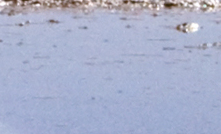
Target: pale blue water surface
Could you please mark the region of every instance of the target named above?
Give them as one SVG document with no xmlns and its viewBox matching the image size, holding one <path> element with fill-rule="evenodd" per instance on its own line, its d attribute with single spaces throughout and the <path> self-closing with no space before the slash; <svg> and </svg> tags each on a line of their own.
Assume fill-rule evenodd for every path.
<svg viewBox="0 0 221 134">
<path fill-rule="evenodd" d="M 51 10 L 22 13 L 10 16 L 4 14 L 0 16 L 0 134 L 11 134 L 221 134 L 221 128 L 221 55 L 221 50 L 219 46 L 200 48 L 202 43 L 213 43 L 221 41 L 220 27 L 221 17 L 220 12 L 203 12 L 178 10 L 150 11 L 137 11 L 133 12 L 96 10 L 87 14 L 74 10 Z M 176 26 L 185 22 L 194 22 L 200 24 L 200 29 L 194 33 L 183 33 L 176 30 Z"/>
</svg>

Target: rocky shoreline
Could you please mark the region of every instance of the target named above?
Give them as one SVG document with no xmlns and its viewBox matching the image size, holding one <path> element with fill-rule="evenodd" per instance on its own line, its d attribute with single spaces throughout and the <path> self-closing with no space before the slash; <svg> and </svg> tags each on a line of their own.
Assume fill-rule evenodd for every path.
<svg viewBox="0 0 221 134">
<path fill-rule="evenodd" d="M 220 0 L 0 0 L 0 6 L 24 6 L 45 7 L 65 7 L 63 8 L 72 7 L 84 6 L 87 7 L 92 7 L 113 8 L 121 8 L 127 6 L 139 8 L 156 9 L 158 10 L 164 8 L 195 8 L 203 10 L 213 9 L 216 8 L 220 8 Z"/>
</svg>

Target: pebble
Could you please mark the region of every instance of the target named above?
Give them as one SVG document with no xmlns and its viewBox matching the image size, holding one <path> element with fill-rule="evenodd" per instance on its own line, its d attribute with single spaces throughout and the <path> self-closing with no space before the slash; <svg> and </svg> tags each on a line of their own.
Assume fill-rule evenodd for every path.
<svg viewBox="0 0 221 134">
<path fill-rule="evenodd" d="M 179 31 L 186 33 L 192 33 L 198 31 L 200 27 L 198 23 L 185 23 L 177 25 L 176 29 Z"/>
</svg>

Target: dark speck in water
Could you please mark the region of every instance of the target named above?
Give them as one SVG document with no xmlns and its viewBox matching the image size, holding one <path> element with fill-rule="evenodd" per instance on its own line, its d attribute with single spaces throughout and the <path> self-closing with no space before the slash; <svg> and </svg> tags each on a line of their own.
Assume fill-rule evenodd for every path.
<svg viewBox="0 0 221 134">
<path fill-rule="evenodd" d="M 159 15 L 157 13 L 153 13 L 152 15 L 153 17 L 157 17 Z"/>
<path fill-rule="evenodd" d="M 89 28 L 86 26 L 81 26 L 77 28 L 82 29 L 84 29 L 85 30 Z"/>
<path fill-rule="evenodd" d="M 30 24 L 30 21 L 27 21 L 20 23 L 14 25 L 22 27 L 23 26 Z"/>
<path fill-rule="evenodd" d="M 149 41 L 171 41 L 171 39 L 146 39 Z"/>
<path fill-rule="evenodd" d="M 22 46 L 23 44 L 23 42 L 20 42 L 15 45 L 19 46 Z"/>
<path fill-rule="evenodd" d="M 122 90 L 118 90 L 118 94 L 122 94 L 123 91 Z"/>
<path fill-rule="evenodd" d="M 57 20 L 56 20 L 51 19 L 47 21 L 52 24 L 56 24 L 61 23 Z"/>
<path fill-rule="evenodd" d="M 25 25 L 23 23 L 19 23 L 17 24 L 16 25 L 21 27 Z"/>
<path fill-rule="evenodd" d="M 73 32 L 72 31 L 71 29 L 69 29 L 65 31 L 69 32 Z"/>
<path fill-rule="evenodd" d="M 190 49 L 197 48 L 195 46 L 184 46 L 184 48 Z"/>
<path fill-rule="evenodd" d="M 126 29 L 127 27 L 128 29 L 132 27 L 131 25 L 126 25 Z"/>
<path fill-rule="evenodd" d="M 28 64 L 29 62 L 30 61 L 27 60 L 23 61 L 23 64 Z"/>
<path fill-rule="evenodd" d="M 0 43 L 4 41 L 0 39 Z"/>
<path fill-rule="evenodd" d="M 26 21 L 25 24 L 30 24 L 30 21 Z"/>
<path fill-rule="evenodd" d="M 129 20 L 125 17 L 121 17 L 120 20 Z"/>
<path fill-rule="evenodd" d="M 211 57 L 211 54 L 204 54 L 203 56 L 207 57 Z"/>
<path fill-rule="evenodd" d="M 30 24 L 30 21 L 26 21 L 26 22 L 15 24 L 16 26 L 20 26 L 20 27 Z"/>
<path fill-rule="evenodd" d="M 221 22 L 221 21 L 217 20 L 215 22 L 216 24 L 220 24 Z"/>
<path fill-rule="evenodd" d="M 175 48 L 173 47 L 163 47 L 163 50 L 175 50 Z"/>
<path fill-rule="evenodd" d="M 73 19 L 79 19 L 83 17 L 78 16 L 74 16 Z"/>
<path fill-rule="evenodd" d="M 113 62 L 116 63 L 123 64 L 125 62 L 122 60 L 117 60 Z"/>
<path fill-rule="evenodd" d="M 107 39 L 102 40 L 106 43 L 110 41 Z"/>
</svg>

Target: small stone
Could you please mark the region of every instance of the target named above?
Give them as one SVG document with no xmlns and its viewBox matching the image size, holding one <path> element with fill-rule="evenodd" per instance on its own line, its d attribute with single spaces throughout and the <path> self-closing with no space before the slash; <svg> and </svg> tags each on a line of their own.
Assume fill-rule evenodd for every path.
<svg viewBox="0 0 221 134">
<path fill-rule="evenodd" d="M 175 7 L 179 5 L 178 4 L 171 2 L 165 2 L 164 5 L 164 7 L 169 8 Z"/>
<path fill-rule="evenodd" d="M 179 31 L 186 33 L 192 33 L 198 31 L 200 27 L 199 28 L 199 24 L 195 23 L 182 23 L 184 24 L 177 25 L 176 29 Z"/>
<path fill-rule="evenodd" d="M 19 23 L 17 24 L 16 25 L 21 27 L 25 25 L 23 23 Z"/>
</svg>

